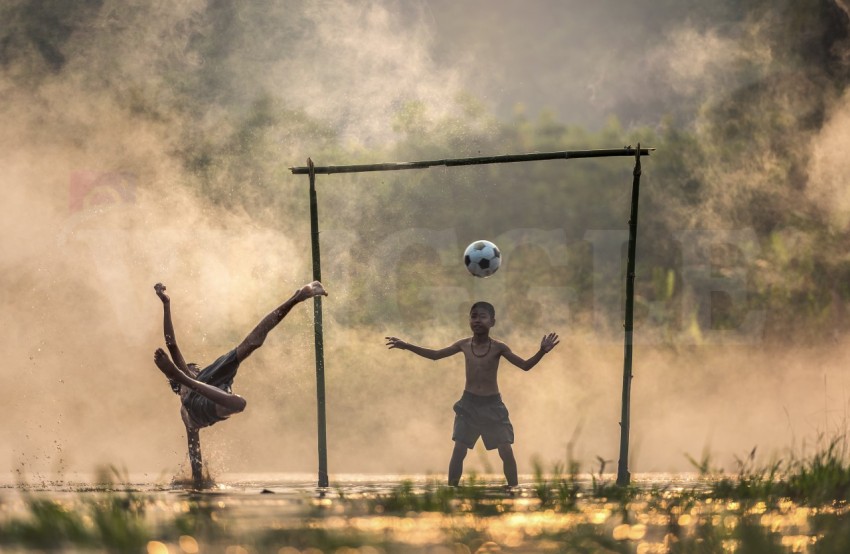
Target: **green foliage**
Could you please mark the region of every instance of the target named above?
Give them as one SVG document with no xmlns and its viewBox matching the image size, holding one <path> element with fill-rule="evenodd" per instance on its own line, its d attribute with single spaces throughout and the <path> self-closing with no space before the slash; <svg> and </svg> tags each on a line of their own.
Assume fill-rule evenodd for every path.
<svg viewBox="0 0 850 554">
<path fill-rule="evenodd" d="M 845 511 L 836 513 L 829 511 L 823 511 L 813 515 L 811 519 L 811 532 L 820 538 L 814 547 L 814 552 L 827 553 L 838 553 L 850 551 L 850 513 Z"/>
<path fill-rule="evenodd" d="M 533 460 L 534 476 L 533 490 L 540 502 L 541 508 L 549 508 L 564 511 L 575 511 L 581 491 L 578 482 L 579 465 L 576 461 L 570 460 L 567 465 L 566 472 L 564 465 L 557 462 L 553 467 L 551 474 L 547 477 L 539 460 Z"/>
<path fill-rule="evenodd" d="M 598 489 L 581 482 L 576 465 L 557 465 L 547 474 L 537 461 L 533 484 L 507 492 L 472 478 L 460 487 L 447 487 L 431 480 L 419 486 L 408 480 L 393 485 L 388 492 L 364 493 L 362 487 L 339 487 L 339 496 L 263 495 L 259 498 L 245 493 L 192 493 L 174 498 L 174 491 L 139 494 L 108 483 L 60 500 L 28 496 L 24 516 L 0 520 L 0 548 L 16 551 L 38 550 L 139 552 L 151 541 L 163 542 L 168 549 L 219 551 L 236 544 L 250 551 L 277 551 L 284 547 L 338 552 L 351 548 L 363 551 L 416 552 L 444 548 L 460 551 L 489 552 L 507 548 L 522 552 L 552 551 L 599 553 L 633 553 L 647 546 L 657 551 L 691 553 L 727 551 L 761 553 L 796 551 L 843 553 L 850 542 L 846 509 L 821 495 L 822 504 L 806 501 L 812 508 L 801 507 L 778 491 L 786 481 L 766 474 L 775 489 L 771 491 L 752 478 L 759 472 L 754 453 L 740 461 L 739 478 L 751 481 L 733 490 L 716 487 L 708 474 L 701 488 L 681 489 L 670 484 L 660 489 L 631 486 L 613 495 L 614 484 Z M 833 473 L 842 454 L 839 442 L 833 441 L 795 465 L 806 468 L 805 475 Z M 698 462 L 704 468 L 712 468 L 708 455 Z M 804 487 L 817 492 L 821 485 Z"/>
<path fill-rule="evenodd" d="M 56 501 L 27 498 L 26 502 L 30 515 L 29 520 L 14 520 L 0 528 L 0 544 L 20 544 L 35 548 L 57 548 L 70 544 L 88 545 L 94 541 L 93 535 L 85 524 L 80 514 L 69 510 Z"/>
<path fill-rule="evenodd" d="M 178 515 L 174 521 L 174 528 L 180 535 L 199 536 L 207 537 L 214 539 L 224 535 L 224 531 L 214 515 L 216 513 L 216 509 L 208 503 L 199 501 L 201 499 L 197 498 L 189 502 L 188 510 Z"/>
<path fill-rule="evenodd" d="M 709 483 L 709 490 L 705 493 L 708 497 L 739 500 L 750 504 L 757 501 L 777 502 L 782 499 L 789 499 L 808 506 L 816 506 L 838 502 L 850 502 L 850 462 L 846 449 L 847 435 L 839 435 L 825 444 L 819 443 L 819 447 L 813 454 L 806 456 L 791 455 L 785 460 L 777 460 L 764 464 L 757 464 L 755 447 L 744 459 L 735 459 L 739 470 L 735 476 L 725 476 L 723 471 L 712 467 L 709 454 L 705 453 L 700 461 L 687 456 L 704 480 Z"/>
<path fill-rule="evenodd" d="M 17 0 L 0 8 L 6 26 L 0 33 L 0 67 L 19 90 L 34 90 L 77 59 L 72 80 L 105 104 L 113 100 L 128 124 L 154 124 L 161 132 L 173 165 L 183 170 L 174 182 L 214 206 L 247 214 L 258 227 L 278 229 L 305 243 L 309 238 L 306 178 L 291 176 L 287 166 L 303 164 L 308 155 L 321 164 L 405 161 L 521 152 L 608 148 L 639 144 L 657 149 L 644 161 L 638 241 L 637 326 L 674 345 L 681 336 L 698 339 L 711 329 L 736 331 L 753 309 L 766 314 L 767 337 L 823 338 L 847 322 L 842 305 L 850 299 L 850 230 L 829 218 L 829 208 L 811 195 L 811 140 L 819 134 L 850 79 L 846 70 L 846 15 L 834 1 L 688 3 L 689 28 L 715 38 L 734 51 L 715 80 L 700 81 L 699 91 L 669 107 L 669 114 L 647 126 L 611 118 L 597 129 L 577 127 L 541 106 L 532 115 L 499 116 L 471 94 L 459 94 L 450 105 L 433 106 L 426 98 L 411 97 L 394 105 L 381 140 L 351 138 L 359 132 L 336 114 L 318 115 L 289 87 L 287 96 L 259 74 L 300 54 L 316 33 L 311 7 L 272 3 L 211 2 L 174 16 L 165 8 L 138 1 L 118 6 L 96 0 L 76 3 Z M 401 316 L 391 308 L 422 305 L 421 290 L 430 287 L 474 288 L 462 273 L 442 266 L 446 252 L 427 244 L 404 260 L 374 260 L 384 241 L 409 228 L 452 229 L 460 241 L 499 236 L 522 229 L 563 230 L 567 257 L 554 263 L 546 252 L 511 252 L 510 285 L 510 320 L 525 327 L 539 321 L 542 308 L 521 292 L 530 287 L 569 288 L 571 325 L 599 324 L 597 300 L 604 302 L 612 330 L 621 322 L 621 279 L 602 282 L 585 234 L 594 230 L 626 230 L 632 164 L 630 159 L 556 161 L 345 176 L 319 176 L 320 219 L 323 231 L 354 231 L 345 263 L 325 262 L 329 276 L 346 284 L 348 303 L 338 308 L 342 322 L 359 326 L 384 326 Z M 688 229 L 752 229 L 756 238 L 747 255 L 709 260 L 715 274 L 744 273 L 745 299 L 690 302 L 702 285 L 689 279 L 682 261 L 681 231 Z M 398 279 L 391 299 L 374 292 L 373 282 L 386 278 Z M 137 161 L 142 179 L 156 174 Z M 563 309 L 566 299 L 550 298 L 548 304 Z M 123 56 L 134 61 L 133 69 L 123 67 Z M 652 5 L 662 12 L 673 5 Z"/>
<path fill-rule="evenodd" d="M 850 501 L 850 462 L 847 455 L 846 447 L 847 435 L 833 438 L 824 448 L 820 448 L 810 457 L 792 461 L 790 467 L 787 478 L 787 496 L 793 499 L 810 502 L 814 505 L 837 501 L 846 502 Z"/>
<path fill-rule="evenodd" d="M 293 529 L 285 529 L 271 530 L 256 537 L 251 541 L 260 552 L 274 552 L 283 545 L 301 550 L 317 549 L 323 552 L 336 552 L 347 548 L 354 549 L 367 545 L 373 548 L 382 546 L 382 541 L 379 537 L 353 531 L 342 532 L 320 528 L 313 529 L 301 527 Z"/>
<path fill-rule="evenodd" d="M 371 501 L 371 511 L 377 513 L 386 513 L 429 512 L 433 511 L 447 513 L 453 511 L 456 495 L 455 489 L 432 481 L 428 483 L 420 490 L 416 490 L 412 481 L 406 480 L 385 495 L 379 495 Z"/>
<path fill-rule="evenodd" d="M 120 472 L 114 468 L 101 468 L 96 479 L 98 492 L 94 493 L 79 507 L 57 500 L 39 498 L 33 493 L 26 493 L 24 497 L 30 517 L 24 519 L 13 519 L 0 527 L 0 544 L 20 544 L 34 548 L 61 549 L 73 546 L 99 547 L 115 551 L 133 551 L 141 549 L 148 540 L 151 532 L 144 519 L 148 499 L 135 493 L 128 489 L 122 492 L 115 492 L 113 477 L 120 477 Z"/>
<path fill-rule="evenodd" d="M 680 533 L 672 536 L 669 552 L 679 554 L 722 552 L 735 548 L 734 552 L 742 552 L 754 554 L 782 553 L 789 552 L 782 544 L 780 535 L 757 523 L 756 518 L 731 514 L 724 517 L 734 517 L 737 523 L 734 527 L 730 528 L 720 523 L 715 523 L 713 518 L 700 519 L 693 534 Z"/>
<path fill-rule="evenodd" d="M 375 495 L 367 502 L 370 513 L 391 514 L 402 514 L 423 512 L 460 513 L 472 513 L 480 516 L 497 515 L 505 511 L 505 499 L 510 497 L 503 487 L 486 486 L 473 474 L 456 486 L 449 486 L 430 480 L 422 486 L 417 486 L 410 480 L 403 481 L 388 493 Z"/>
<path fill-rule="evenodd" d="M 93 503 L 90 509 L 90 515 L 96 531 L 97 542 L 109 549 L 124 551 L 139 549 L 148 541 L 148 530 L 144 520 L 146 500 L 138 497 L 129 492 L 119 495 L 108 495 L 102 499 Z"/>
</svg>

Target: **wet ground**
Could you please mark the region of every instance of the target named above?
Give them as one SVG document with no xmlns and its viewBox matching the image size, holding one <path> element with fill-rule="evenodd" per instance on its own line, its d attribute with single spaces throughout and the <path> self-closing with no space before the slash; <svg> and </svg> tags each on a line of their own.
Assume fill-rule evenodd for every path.
<svg viewBox="0 0 850 554">
<path fill-rule="evenodd" d="M 636 490 L 626 497 L 618 496 L 611 486 L 614 476 L 586 476 L 577 481 L 549 480 L 524 475 L 517 490 L 505 491 L 499 476 L 486 476 L 459 490 L 444 487 L 437 476 L 364 475 L 332 476 L 330 488 L 319 490 L 310 475 L 222 475 L 211 489 L 200 492 L 167 483 L 150 483 L 130 476 L 110 485 L 92 485 L 92 480 L 31 481 L 25 486 L 8 483 L 0 487 L 0 550 L 28 552 L 49 549 L 75 551 L 79 549 L 136 551 L 150 554 L 212 552 L 246 554 L 251 552 L 366 554 L 397 552 L 459 553 L 488 552 L 848 552 L 850 537 L 846 505 L 804 507 L 786 500 L 740 502 L 705 497 L 706 486 L 692 475 L 635 475 Z"/>
</svg>

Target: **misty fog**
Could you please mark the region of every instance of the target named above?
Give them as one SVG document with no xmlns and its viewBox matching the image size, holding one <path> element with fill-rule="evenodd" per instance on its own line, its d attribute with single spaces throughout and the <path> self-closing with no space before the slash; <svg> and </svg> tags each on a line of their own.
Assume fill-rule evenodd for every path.
<svg viewBox="0 0 850 554">
<path fill-rule="evenodd" d="M 312 276 L 307 178 L 288 171 L 311 157 L 319 165 L 427 159 L 448 150 L 457 157 L 515 152 L 492 151 L 501 121 L 556 121 L 589 134 L 620 128 L 607 149 L 632 144 L 642 128 L 706 139 L 729 135 L 760 154 L 741 161 L 730 153 L 739 143 L 712 144 L 711 157 L 698 160 L 685 149 L 644 157 L 642 222 L 664 222 L 678 246 L 668 262 L 692 288 L 673 309 L 651 299 L 641 302 L 635 338 L 630 470 L 637 472 L 692 470 L 686 456 L 710 452 L 716 465 L 727 467 L 756 446 L 761 457 L 782 457 L 845 429 L 848 403 L 845 361 L 850 352 L 843 319 L 846 283 L 835 284 L 830 311 L 819 320 L 832 331 L 799 341 L 791 330 L 777 338 L 772 308 L 745 308 L 739 333 L 706 328 L 688 320 L 687 303 L 718 289 L 742 307 L 753 290 L 752 272 L 773 276 L 777 288 L 818 276 L 819 265 L 793 264 L 796 255 L 825 248 L 810 221 L 829 229 L 830 251 L 840 252 L 850 223 L 850 196 L 846 191 L 849 96 L 847 91 L 848 7 L 844 0 L 808 2 L 819 16 L 799 22 L 793 3 L 630 2 L 350 2 L 110 1 L 73 3 L 14 0 L 0 8 L 6 26 L 0 33 L 0 146 L 4 215 L 0 221 L 5 413 L 0 429 L 1 473 L 61 477 L 109 463 L 155 480 L 187 472 L 186 447 L 178 400 L 152 362 L 154 348 L 163 346 L 161 305 L 152 288 L 159 280 L 169 286 L 177 338 L 187 359 L 204 365 L 237 345 L 252 326 Z M 522 475 L 537 457 L 547 465 L 566 459 L 568 446 L 585 471 L 598 470 L 597 456 L 617 462 L 623 360 L 621 247 L 627 228 L 632 159 L 605 160 L 615 178 L 599 186 L 599 203 L 571 205 L 567 214 L 528 210 L 509 219 L 488 219 L 489 206 L 509 206 L 524 194 L 548 194 L 531 167 L 446 169 L 317 177 L 323 266 L 329 473 L 445 473 L 451 449 L 452 405 L 464 389 L 462 357 L 432 362 L 383 346 L 387 334 L 437 349 L 470 334 L 465 314 L 474 300 L 490 300 L 498 310 L 494 335 L 528 358 L 544 334 L 555 330 L 563 342 L 528 374 L 502 362 L 499 385 L 516 431 L 515 451 Z M 264 346 L 242 365 L 233 390 L 248 400 L 247 411 L 201 432 L 202 449 L 213 473 L 315 472 L 317 458 L 312 306 L 300 304 L 269 336 Z M 773 272 L 754 210 L 768 208 L 796 214 L 798 225 L 777 230 L 793 273 Z M 466 244 L 481 237 L 498 243 L 506 263 L 491 279 L 471 281 L 459 260 Z M 688 182 L 663 182 L 653 166 L 665 155 L 705 182 L 692 203 L 656 191 L 686 189 Z M 829 43 L 827 67 L 776 46 L 775 33 L 789 29 L 803 45 Z M 756 88 L 780 114 L 766 123 L 734 111 Z M 700 253 L 719 236 L 739 253 L 719 271 Z M 467 459 L 467 469 L 499 471 L 499 457 L 478 445 Z M 562 163 L 565 179 L 580 183 L 586 174 L 577 160 Z M 656 324 L 655 309 L 681 314 L 673 327 Z M 570 213 L 602 213 L 596 226 L 575 223 Z M 638 257 L 659 254 L 661 246 L 640 241 Z M 729 130 L 741 118 L 760 134 Z M 638 284 L 661 278 L 638 272 Z"/>
</svg>

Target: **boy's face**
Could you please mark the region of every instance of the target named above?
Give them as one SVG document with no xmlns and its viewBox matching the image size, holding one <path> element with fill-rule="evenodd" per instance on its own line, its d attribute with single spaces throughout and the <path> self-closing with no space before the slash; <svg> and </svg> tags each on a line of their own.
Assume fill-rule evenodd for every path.
<svg viewBox="0 0 850 554">
<path fill-rule="evenodd" d="M 469 322 L 472 332 L 477 334 L 486 333 L 495 325 L 495 320 L 486 309 L 476 308 L 470 311 Z"/>
</svg>

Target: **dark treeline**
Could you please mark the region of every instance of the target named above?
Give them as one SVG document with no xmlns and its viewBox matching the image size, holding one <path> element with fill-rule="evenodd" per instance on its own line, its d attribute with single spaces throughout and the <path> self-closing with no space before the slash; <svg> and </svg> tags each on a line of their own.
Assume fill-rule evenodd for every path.
<svg viewBox="0 0 850 554">
<path fill-rule="evenodd" d="M 637 145 L 658 149 L 644 164 L 638 259 L 638 323 L 673 344 L 683 336 L 698 344 L 711 329 L 756 333 L 779 339 L 831 337 L 845 327 L 845 306 L 850 297 L 850 230 L 831 212 L 836 206 L 812 192 L 812 145 L 841 104 L 848 81 L 848 14 L 841 0 L 774 3 L 768 1 L 696 3 L 691 29 L 735 51 L 707 65 L 714 79 L 695 78 L 697 92 L 665 94 L 664 117 L 650 123 L 639 116 L 622 126 L 622 112 L 595 130 L 573 125 L 553 113 L 498 115 L 473 94 L 458 94 L 450 110 L 438 110 L 426 100 L 414 98 L 392 102 L 386 140 L 352 140 L 358 126 L 314 113 L 287 91 L 297 90 L 299 73 L 279 91 L 255 74 L 263 65 L 290 64 L 315 21 L 304 4 L 250 4 L 213 0 L 174 16 L 143 3 L 17 1 L 6 4 L 0 15 L 7 24 L 0 33 L 0 62 L 5 90 L 40 92 L 58 80 L 76 78 L 80 95 L 109 96 L 127 121 L 161 123 L 168 156 L 184 169 L 172 185 L 195 191 L 209 205 L 248 212 L 258 225 L 281 229 L 307 240 L 309 231 L 306 178 L 290 175 L 287 168 L 311 157 L 319 164 L 361 163 Z M 473 238 L 516 237 L 505 271 L 507 310 L 516 324 L 533 323 L 547 307 L 569 305 L 570 323 L 597 326 L 600 301 L 606 306 L 605 328 L 617 329 L 623 287 L 622 266 L 612 282 L 594 257 L 594 231 L 626 231 L 632 160 L 616 158 L 319 178 L 322 226 L 328 234 L 326 272 L 348 290 L 338 318 L 351 325 L 376 325 L 385 322 L 388 302 L 398 305 L 401 317 L 422 300 L 421 287 L 473 288 L 473 284 L 451 259 Z M 373 260 L 387 240 L 407 229 L 450 230 L 457 241 L 444 247 L 415 239 L 393 259 Z M 157 170 L 139 160 L 113 160 L 115 168 L 137 172 L 143 185 Z M 553 233 L 559 252 L 520 238 L 527 229 Z M 390 299 L 374 294 L 371 282 L 390 277 L 396 281 Z M 553 297 L 531 298 L 532 286 L 562 291 Z M 298 68 L 322 63 L 322 53 L 314 51 Z M 70 132 L 71 123 L 58 118 L 57 132 Z M 346 242 L 335 241 L 332 231 L 348 231 Z M 641 110 L 634 104 L 617 109 Z"/>
</svg>

